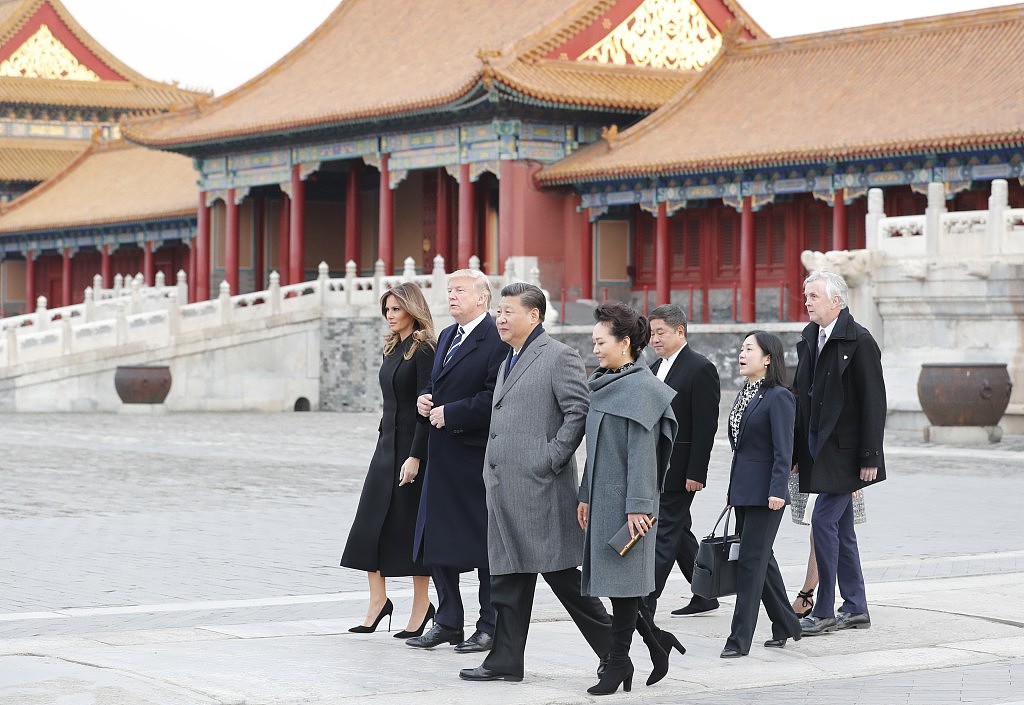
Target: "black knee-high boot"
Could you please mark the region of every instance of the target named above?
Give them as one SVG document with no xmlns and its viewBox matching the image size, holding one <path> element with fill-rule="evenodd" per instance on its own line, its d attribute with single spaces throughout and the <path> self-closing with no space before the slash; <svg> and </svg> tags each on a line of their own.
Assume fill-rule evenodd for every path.
<svg viewBox="0 0 1024 705">
<path fill-rule="evenodd" d="M 620 684 L 625 692 L 630 692 L 634 668 L 628 655 L 633 633 L 636 627 L 639 598 L 611 598 L 612 608 L 612 643 L 606 667 L 600 678 L 599 683 L 588 689 L 588 693 L 595 695 L 607 695 L 616 692 Z"/>
<path fill-rule="evenodd" d="M 659 639 L 659 630 L 655 627 L 650 614 L 645 605 L 641 602 L 639 608 L 635 627 L 648 649 L 653 669 L 646 683 L 649 686 L 661 680 L 667 674 L 669 665 L 669 656 Z"/>
</svg>

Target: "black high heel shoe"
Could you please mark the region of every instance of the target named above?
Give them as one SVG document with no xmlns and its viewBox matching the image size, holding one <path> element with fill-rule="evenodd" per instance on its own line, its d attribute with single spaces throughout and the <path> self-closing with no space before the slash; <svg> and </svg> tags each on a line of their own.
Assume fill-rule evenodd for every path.
<svg viewBox="0 0 1024 705">
<path fill-rule="evenodd" d="M 632 678 L 634 670 L 632 662 L 628 658 L 622 661 L 610 659 L 598 683 L 587 690 L 590 695 L 607 695 L 615 693 L 621 683 L 624 692 L 631 692 Z"/>
<path fill-rule="evenodd" d="M 796 612 L 797 616 L 801 618 L 809 616 L 813 609 L 814 605 L 814 593 L 812 589 L 807 591 L 799 591 L 797 596 L 807 608 L 802 612 Z"/>
<path fill-rule="evenodd" d="M 388 598 L 375 619 L 372 625 L 368 626 L 362 625 L 358 625 L 347 630 L 353 633 L 373 633 L 383 618 L 387 616 L 389 621 L 388 630 L 390 633 L 391 621 L 391 616 L 393 612 L 393 602 Z"/>
<path fill-rule="evenodd" d="M 426 623 L 434 618 L 435 612 L 435 608 L 432 603 L 428 603 L 429 605 L 422 622 L 417 629 L 413 631 L 405 630 L 399 632 L 393 635 L 394 638 L 405 639 L 421 636 L 425 628 Z"/>
</svg>

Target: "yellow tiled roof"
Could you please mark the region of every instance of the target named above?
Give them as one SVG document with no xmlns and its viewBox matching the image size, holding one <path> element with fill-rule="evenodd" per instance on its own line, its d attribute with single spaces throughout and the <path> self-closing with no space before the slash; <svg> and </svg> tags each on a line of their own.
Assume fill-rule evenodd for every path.
<svg viewBox="0 0 1024 705">
<path fill-rule="evenodd" d="M 13 181 L 36 182 L 42 181 L 61 171 L 88 147 L 89 142 L 79 141 L 18 138 L 0 138 L 0 181 Z"/>
<path fill-rule="evenodd" d="M 0 234 L 61 230 L 76 227 L 113 224 L 194 215 L 197 208 L 197 176 L 190 158 L 176 154 L 151 150 L 121 142 L 93 145 L 63 171 L 0 209 Z"/>
<path fill-rule="evenodd" d="M 545 51 L 580 32 L 619 0 L 415 0 L 345 0 L 306 40 L 268 70 L 232 92 L 197 107 L 167 115 L 129 121 L 123 132 L 130 140 L 151 146 L 174 147 L 420 112 L 453 103 L 478 86 L 496 81 L 539 100 L 615 109 L 653 109 L 692 80 L 690 73 L 541 59 Z M 743 19 L 756 37 L 764 34 L 743 12 Z M 731 0 L 715 0 L 730 7 L 739 7 Z"/>
<path fill-rule="evenodd" d="M 610 142 L 603 140 L 540 172 L 538 179 L 549 184 L 643 176 L 707 172 L 739 168 L 957 149 L 1008 142 L 1021 143 L 1024 131 L 1024 5 L 1011 6 L 782 39 L 762 40 L 729 46 L 675 99 Z"/>
</svg>

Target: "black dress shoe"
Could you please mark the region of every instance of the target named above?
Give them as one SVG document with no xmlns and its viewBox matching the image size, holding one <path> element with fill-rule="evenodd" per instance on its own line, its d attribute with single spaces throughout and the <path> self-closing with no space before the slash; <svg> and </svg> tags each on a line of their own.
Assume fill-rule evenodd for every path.
<svg viewBox="0 0 1024 705">
<path fill-rule="evenodd" d="M 834 632 L 837 628 L 837 620 L 833 617 L 826 617 L 824 618 L 811 616 L 800 620 L 801 636 L 811 636 L 818 635 L 829 632 Z"/>
<path fill-rule="evenodd" d="M 514 682 L 519 682 L 523 680 L 523 676 L 519 675 L 496 672 L 481 666 L 470 669 L 461 669 L 459 675 L 461 679 L 473 681 L 489 681 L 502 680 Z"/>
<path fill-rule="evenodd" d="M 689 615 L 707 612 L 717 609 L 720 606 L 718 600 L 714 599 L 710 600 L 694 596 L 691 600 L 689 604 L 681 608 L 671 612 L 672 615 Z"/>
<path fill-rule="evenodd" d="M 424 635 L 406 640 L 406 644 L 412 647 L 430 649 L 446 642 L 453 645 L 458 644 L 464 639 L 464 631 L 461 629 L 455 629 L 449 628 L 435 622 L 431 629 Z"/>
<path fill-rule="evenodd" d="M 787 642 L 787 638 L 782 638 L 778 639 L 774 638 L 768 640 L 764 642 L 764 647 L 773 648 L 784 648 Z"/>
<path fill-rule="evenodd" d="M 727 659 L 741 657 L 745 655 L 731 648 L 724 648 L 720 655 L 720 658 Z"/>
<path fill-rule="evenodd" d="M 486 633 L 478 630 L 469 638 L 456 645 L 454 651 L 457 653 L 471 653 L 486 652 L 491 650 L 493 639 L 492 635 Z"/>
<path fill-rule="evenodd" d="M 870 628 L 871 622 L 868 613 L 850 614 L 840 611 L 837 613 L 836 630 L 851 629 L 863 629 Z"/>
</svg>

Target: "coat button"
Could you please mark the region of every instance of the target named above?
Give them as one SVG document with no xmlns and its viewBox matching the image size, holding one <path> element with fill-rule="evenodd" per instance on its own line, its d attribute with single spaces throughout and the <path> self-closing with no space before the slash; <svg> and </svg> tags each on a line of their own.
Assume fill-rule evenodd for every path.
<svg viewBox="0 0 1024 705">
<path fill-rule="evenodd" d="M 491 463 L 489 464 L 491 469 L 496 469 L 496 465 L 495 463 Z"/>
<path fill-rule="evenodd" d="M 497 409 L 501 409 L 501 403 L 499 403 L 493 408 Z"/>
<path fill-rule="evenodd" d="M 497 437 L 497 434 L 495 433 L 491 433 L 490 437 L 493 439 Z"/>
</svg>

